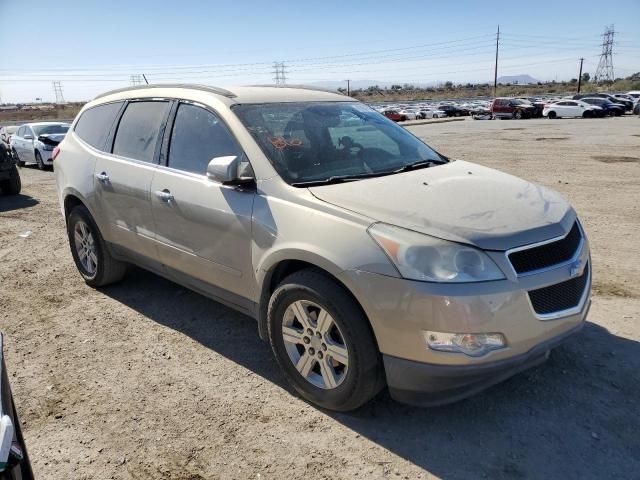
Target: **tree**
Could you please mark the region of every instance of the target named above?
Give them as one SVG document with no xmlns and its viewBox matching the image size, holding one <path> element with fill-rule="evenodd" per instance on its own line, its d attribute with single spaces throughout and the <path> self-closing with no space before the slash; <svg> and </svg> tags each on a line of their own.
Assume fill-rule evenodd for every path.
<svg viewBox="0 0 640 480">
<path fill-rule="evenodd" d="M 587 83 L 589 82 L 591 78 L 589 73 L 588 72 L 584 72 L 586 73 L 583 73 L 581 78 L 583 83 Z"/>
<path fill-rule="evenodd" d="M 445 82 L 445 88 L 450 89 L 454 88 L 453 87 L 453 82 L 449 81 Z"/>
<path fill-rule="evenodd" d="M 391 90 L 401 90 L 402 88 L 402 86 L 395 84 L 390 86 Z"/>
<path fill-rule="evenodd" d="M 569 83 L 572 84 L 572 85 L 577 83 L 579 81 L 575 78 L 572 78 Z"/>
</svg>

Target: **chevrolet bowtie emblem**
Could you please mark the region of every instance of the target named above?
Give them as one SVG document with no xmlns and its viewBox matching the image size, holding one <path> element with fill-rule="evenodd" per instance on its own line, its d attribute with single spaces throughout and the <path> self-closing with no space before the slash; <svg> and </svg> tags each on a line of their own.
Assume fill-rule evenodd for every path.
<svg viewBox="0 0 640 480">
<path fill-rule="evenodd" d="M 578 276 L 581 275 L 584 269 L 584 262 L 580 259 L 578 259 L 570 265 L 570 276 L 573 278 Z"/>
</svg>

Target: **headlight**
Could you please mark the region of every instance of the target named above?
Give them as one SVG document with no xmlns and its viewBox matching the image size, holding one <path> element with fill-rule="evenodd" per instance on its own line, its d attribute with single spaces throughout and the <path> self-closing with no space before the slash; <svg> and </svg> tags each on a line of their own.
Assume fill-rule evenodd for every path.
<svg viewBox="0 0 640 480">
<path fill-rule="evenodd" d="M 491 351 L 504 348 L 506 345 L 506 341 L 503 335 L 499 333 L 448 333 L 428 331 L 424 333 L 429 348 L 433 350 L 447 352 L 462 353 L 469 356 L 476 357 L 483 356 Z"/>
<path fill-rule="evenodd" d="M 46 144 L 42 144 L 41 148 L 44 150 L 48 151 L 52 151 L 54 148 L 54 146 Z"/>
<path fill-rule="evenodd" d="M 391 259 L 402 276 L 407 279 L 435 282 L 446 282 L 457 283 L 496 280 L 505 278 L 502 272 L 492 260 L 482 251 L 465 245 L 440 239 L 383 223 L 378 223 L 371 226 L 368 231 L 372 237 Z"/>
</svg>

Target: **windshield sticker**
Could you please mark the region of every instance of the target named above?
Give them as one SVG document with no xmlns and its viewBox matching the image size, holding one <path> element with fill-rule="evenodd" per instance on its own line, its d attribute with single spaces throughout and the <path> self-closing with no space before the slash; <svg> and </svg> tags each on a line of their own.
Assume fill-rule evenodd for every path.
<svg viewBox="0 0 640 480">
<path fill-rule="evenodd" d="M 283 137 L 274 137 L 268 136 L 267 139 L 272 145 L 275 148 L 279 150 L 285 149 L 288 146 L 294 147 L 298 147 L 302 144 L 302 140 L 298 138 L 294 138 L 288 141 Z"/>
</svg>

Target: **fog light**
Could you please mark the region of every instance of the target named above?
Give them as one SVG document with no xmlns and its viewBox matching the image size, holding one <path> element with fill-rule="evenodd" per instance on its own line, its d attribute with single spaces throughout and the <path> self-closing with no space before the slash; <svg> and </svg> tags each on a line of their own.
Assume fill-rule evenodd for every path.
<svg viewBox="0 0 640 480">
<path fill-rule="evenodd" d="M 429 348 L 433 350 L 447 352 L 462 353 L 469 356 L 476 357 L 483 356 L 491 351 L 500 349 L 506 347 L 506 338 L 500 333 L 450 333 L 427 331 L 424 334 Z"/>
</svg>

